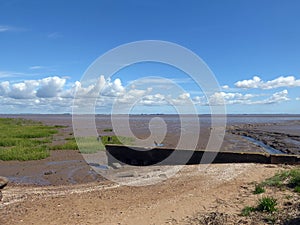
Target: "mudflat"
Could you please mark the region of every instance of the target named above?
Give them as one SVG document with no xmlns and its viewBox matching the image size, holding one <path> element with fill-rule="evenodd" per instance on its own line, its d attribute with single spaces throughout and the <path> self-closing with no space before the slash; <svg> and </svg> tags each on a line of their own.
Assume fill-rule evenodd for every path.
<svg viewBox="0 0 300 225">
<path fill-rule="evenodd" d="M 300 117 L 296 116 L 268 116 L 264 115 L 248 116 L 241 115 L 239 116 L 228 116 L 226 132 L 224 138 L 220 151 L 255 152 L 265 152 L 266 150 L 261 146 L 244 138 L 244 136 L 250 136 L 260 141 L 287 153 L 299 154 L 300 126 Z M 93 155 L 86 154 L 82 154 L 77 150 L 57 150 L 55 151 L 50 151 L 50 157 L 41 160 L 27 161 L 0 161 L 0 167 L 1 175 L 9 178 L 10 184 L 49 185 L 58 185 L 77 184 L 104 180 L 86 163 L 85 158 L 93 158 Z M 154 118 L 161 117 L 167 125 L 167 131 L 165 136 L 161 142 L 166 148 L 175 148 L 182 132 L 189 133 L 193 133 L 194 128 L 192 123 L 187 123 L 188 127 L 181 127 L 181 122 L 179 117 L 175 115 L 136 115 L 130 117 L 130 127 L 133 135 L 142 140 L 150 136 L 149 122 Z M 54 138 L 53 142 L 56 144 L 62 142 L 73 133 L 72 122 L 72 115 L 3 115 L 0 117 L 24 118 L 39 121 L 46 125 L 57 125 L 64 126 Z M 198 142 L 196 149 L 205 149 L 211 132 L 210 116 L 199 116 L 200 130 Z M 99 135 L 113 135 L 111 119 L 110 116 L 102 115 L 97 115 L 95 121 Z M 105 164 L 105 153 L 100 151 L 97 155 L 97 161 Z M 122 116 L 120 116 L 118 123 L 126 122 Z M 124 136 L 128 135 L 125 130 L 121 134 Z M 188 147 L 189 139 L 186 144 Z M 190 138 L 195 137 L 192 134 Z"/>
</svg>

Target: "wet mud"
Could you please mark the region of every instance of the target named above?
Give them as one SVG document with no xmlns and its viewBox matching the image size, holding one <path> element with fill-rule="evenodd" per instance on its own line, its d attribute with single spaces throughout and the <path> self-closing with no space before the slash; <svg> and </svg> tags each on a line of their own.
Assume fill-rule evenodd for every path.
<svg viewBox="0 0 300 225">
<path fill-rule="evenodd" d="M 280 152 L 270 152 L 268 153 L 278 154 L 281 152 L 283 153 L 288 154 L 300 154 L 300 135 L 299 131 L 300 125 L 300 121 L 290 121 L 286 122 L 278 123 L 254 124 L 256 125 L 250 124 L 244 124 L 232 126 L 229 127 L 228 132 L 238 136 L 247 137 L 249 141 L 253 140 L 263 143 L 263 145 L 276 150 Z"/>
</svg>

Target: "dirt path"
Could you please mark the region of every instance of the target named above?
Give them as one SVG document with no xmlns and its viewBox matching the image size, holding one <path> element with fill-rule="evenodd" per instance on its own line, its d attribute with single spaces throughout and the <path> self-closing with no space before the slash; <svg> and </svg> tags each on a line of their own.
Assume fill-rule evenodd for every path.
<svg viewBox="0 0 300 225">
<path fill-rule="evenodd" d="M 269 177 L 282 168 L 277 166 L 250 164 L 214 164 L 204 171 L 199 170 L 199 166 L 187 166 L 173 177 L 155 185 L 138 187 L 120 186 L 114 183 L 106 182 L 54 187 L 7 187 L 3 192 L 4 198 L 1 204 L 0 223 L 5 224 L 186 224 L 185 218 L 200 212 L 225 212 L 229 214 L 238 214 L 245 205 L 253 204 L 255 199 L 246 197 L 251 182 L 257 182 Z"/>
</svg>

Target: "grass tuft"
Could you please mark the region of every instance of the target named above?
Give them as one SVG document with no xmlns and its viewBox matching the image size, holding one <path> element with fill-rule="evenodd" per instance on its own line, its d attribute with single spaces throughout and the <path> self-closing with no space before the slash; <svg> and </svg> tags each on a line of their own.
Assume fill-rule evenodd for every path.
<svg viewBox="0 0 300 225">
<path fill-rule="evenodd" d="M 272 177 L 266 180 L 261 184 L 264 186 L 268 186 L 281 187 L 285 184 L 284 183 L 288 178 L 290 174 L 290 171 L 284 171 L 280 172 L 276 174 Z"/>
<path fill-rule="evenodd" d="M 271 197 L 264 197 L 258 200 L 258 205 L 255 207 L 247 206 L 242 209 L 241 214 L 243 216 L 249 216 L 251 212 L 258 211 L 262 212 L 266 212 L 271 213 L 277 211 L 276 205 L 277 207 L 277 201 L 275 198 Z"/>
<path fill-rule="evenodd" d="M 300 193 L 300 168 L 296 168 L 291 170 L 283 171 L 278 173 L 272 177 L 266 180 L 259 185 L 263 186 L 280 187 L 280 188 L 285 187 L 293 188 L 295 192 L 296 192 Z"/>
<path fill-rule="evenodd" d="M 277 207 L 276 209 L 277 204 L 277 200 L 275 198 L 271 197 L 264 197 L 260 199 L 258 204 L 257 209 L 258 211 L 267 212 L 273 212 L 277 211 Z"/>
<path fill-rule="evenodd" d="M 256 209 L 255 208 L 250 206 L 247 206 L 243 208 L 241 214 L 243 216 L 249 216 L 252 211 L 253 213 Z"/>
<path fill-rule="evenodd" d="M 263 186 L 264 185 L 258 184 L 255 186 L 255 191 L 254 189 L 253 194 L 260 194 L 265 192 L 265 190 Z"/>
</svg>

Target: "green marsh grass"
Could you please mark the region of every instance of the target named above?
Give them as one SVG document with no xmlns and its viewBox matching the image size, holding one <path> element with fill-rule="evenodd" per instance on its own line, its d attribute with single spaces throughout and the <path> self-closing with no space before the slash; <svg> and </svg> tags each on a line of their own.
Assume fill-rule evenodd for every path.
<svg viewBox="0 0 300 225">
<path fill-rule="evenodd" d="M 58 132 L 56 127 L 43 125 L 42 123 L 30 120 L 21 119 L 5 118 L 0 118 L 0 160 L 34 160 L 41 159 L 45 158 L 49 156 L 49 152 L 48 148 L 46 144 L 51 142 L 52 135 Z"/>
<path fill-rule="evenodd" d="M 81 153 L 93 153 L 101 150 L 105 150 L 105 144 L 120 144 L 129 145 L 133 144 L 134 139 L 128 137 L 116 136 L 101 136 L 101 142 L 95 137 L 76 137 L 76 141 L 74 137 L 69 137 L 65 139 L 65 143 L 57 145 L 51 145 L 53 137 L 53 135 L 58 133 L 58 129 L 65 128 L 65 126 L 56 125 L 54 126 L 47 126 L 35 121 L 23 119 L 0 118 L 0 160 L 36 160 L 45 158 L 50 155 L 49 150 L 79 150 L 77 143 L 79 144 Z"/>
<path fill-rule="evenodd" d="M 135 139 L 127 137 L 119 136 L 101 136 L 101 142 L 96 139 L 98 138 L 94 137 L 77 137 L 76 139 L 73 137 L 69 138 L 71 137 L 65 139 L 67 142 L 63 144 L 55 145 L 50 147 L 51 150 L 80 150 L 81 153 L 94 153 L 98 151 L 105 150 L 105 145 L 108 144 L 116 144 L 129 145 L 133 144 L 134 140 Z"/>
</svg>

